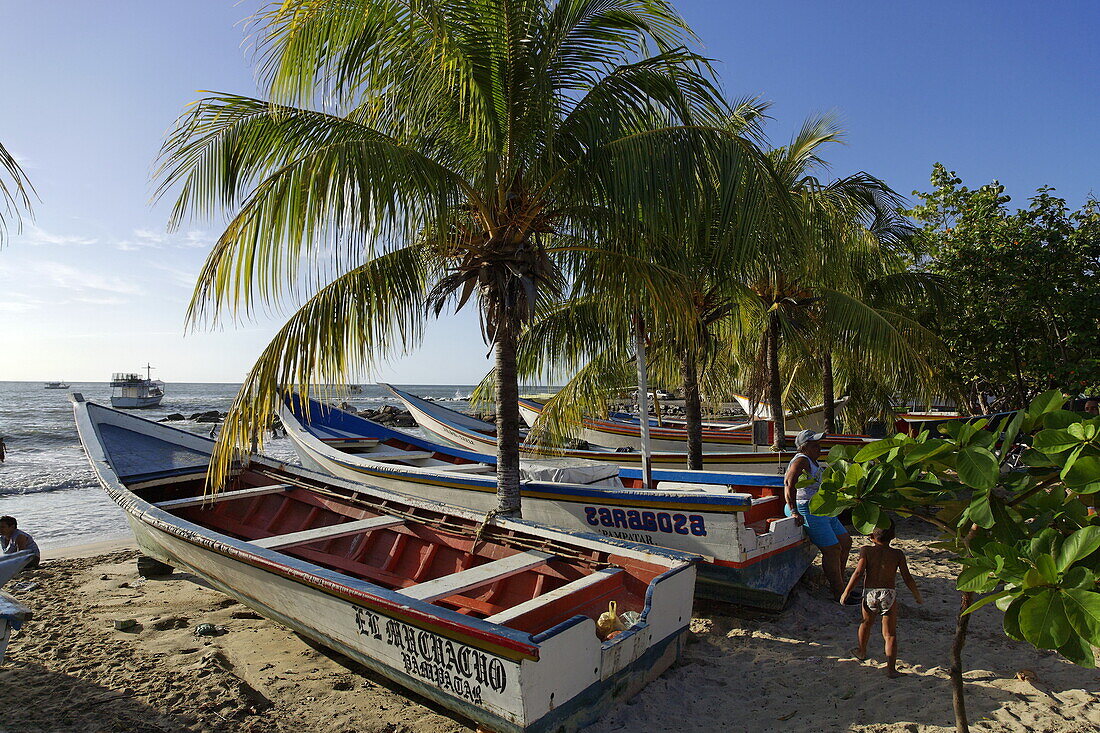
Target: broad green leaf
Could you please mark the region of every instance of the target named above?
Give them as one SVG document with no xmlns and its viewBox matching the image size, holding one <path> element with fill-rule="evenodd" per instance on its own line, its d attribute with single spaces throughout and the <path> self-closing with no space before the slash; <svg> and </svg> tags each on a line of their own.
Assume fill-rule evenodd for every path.
<svg viewBox="0 0 1100 733">
<path fill-rule="evenodd" d="M 818 516 L 835 516 L 841 512 L 842 508 L 838 506 L 837 495 L 833 492 L 819 491 L 810 500 L 809 508 L 811 513 Z"/>
<path fill-rule="evenodd" d="M 852 487 L 857 485 L 864 477 L 866 473 L 866 469 L 862 464 L 854 463 L 847 470 L 844 476 L 843 485 L 846 487 Z"/>
<path fill-rule="evenodd" d="M 1066 472 L 1064 479 L 1068 487 L 1079 493 L 1093 493 L 1100 489 L 1091 487 L 1096 484 L 1100 484 L 1100 457 L 1092 456 L 1079 457 L 1070 470 Z"/>
<path fill-rule="evenodd" d="M 1023 604 L 1030 599 L 1026 596 L 1021 595 L 1014 599 L 1004 611 L 1003 628 L 1005 632 L 1009 637 L 1020 641 L 1024 641 L 1024 637 L 1020 627 L 1020 614 Z"/>
<path fill-rule="evenodd" d="M 1087 441 L 1091 439 L 1092 435 L 1086 435 L 1086 427 L 1084 424 L 1075 422 L 1066 426 L 1065 429 L 1070 435 L 1082 441 Z"/>
<path fill-rule="evenodd" d="M 1009 422 L 1004 432 L 999 455 L 1002 463 L 1005 461 L 1011 452 L 1024 420 L 1024 412 L 1019 410 Z"/>
<path fill-rule="evenodd" d="M 1026 640 L 1038 648 L 1055 649 L 1066 643 L 1073 632 L 1063 602 L 1061 593 L 1055 590 L 1045 590 L 1027 599 L 1021 606 L 1019 617 L 1020 630 Z"/>
<path fill-rule="evenodd" d="M 1061 535 L 1055 530 L 1051 528 L 1045 528 L 1033 537 L 1029 543 L 1028 550 L 1028 556 L 1034 559 L 1043 554 L 1056 555 L 1059 551 L 1061 544 Z"/>
<path fill-rule="evenodd" d="M 1045 578 L 1036 568 L 1032 568 L 1027 570 L 1024 579 L 1024 589 L 1030 589 L 1047 585 Z"/>
<path fill-rule="evenodd" d="M 1036 558 L 1036 568 L 1048 584 L 1056 584 L 1058 580 L 1058 570 L 1053 556 L 1049 554 L 1042 554 Z"/>
<path fill-rule="evenodd" d="M 1051 429 L 1037 433 L 1032 444 L 1033 448 L 1047 455 L 1055 455 L 1072 449 L 1081 443 L 1081 440 L 1075 437 L 1065 430 Z"/>
<path fill-rule="evenodd" d="M 867 445 L 860 449 L 856 454 L 854 460 L 859 463 L 864 463 L 879 457 L 894 449 L 898 444 L 897 439 L 891 438 L 874 442 Z"/>
<path fill-rule="evenodd" d="M 999 475 L 999 464 L 995 456 L 988 450 L 982 447 L 970 447 L 959 451 L 956 463 L 956 469 L 960 479 L 967 485 L 977 489 L 989 489 L 996 485 Z"/>
<path fill-rule="evenodd" d="M 923 443 L 918 444 L 904 456 L 904 462 L 906 466 L 911 466 L 919 462 L 929 460 L 935 457 L 948 452 L 953 448 L 952 444 L 947 441 L 940 439 L 933 439 Z"/>
<path fill-rule="evenodd" d="M 1090 569 L 1079 565 L 1072 568 L 1064 574 L 1061 584 L 1063 588 L 1068 589 L 1077 588 L 1089 590 L 1093 589 L 1096 584 L 1096 576 Z"/>
<path fill-rule="evenodd" d="M 861 503 L 854 508 L 852 512 L 852 517 L 853 525 L 857 531 L 865 535 L 869 534 L 875 529 L 880 518 L 881 513 L 879 507 L 873 504 L 865 503 Z"/>
<path fill-rule="evenodd" d="M 1025 465 L 1038 468 L 1056 466 L 1054 462 L 1049 456 L 1042 452 L 1033 448 L 1028 448 L 1023 453 L 1021 458 Z"/>
<path fill-rule="evenodd" d="M 984 597 L 969 606 L 963 614 L 966 615 L 970 614 L 986 605 L 1007 597 L 1011 596 L 1014 591 L 1006 589 L 995 593 L 991 594 Z"/>
<path fill-rule="evenodd" d="M 959 574 L 956 585 L 956 590 L 967 592 L 987 592 L 996 586 L 998 581 L 996 577 L 991 577 L 989 569 L 982 567 L 971 567 L 964 570 Z"/>
<path fill-rule="evenodd" d="M 980 527 L 987 529 L 993 526 L 995 522 L 994 516 L 990 505 L 989 496 L 987 491 L 975 492 L 975 493 L 968 507 L 967 512 L 969 519 Z"/>
<path fill-rule="evenodd" d="M 1078 636 L 1071 636 L 1067 643 L 1058 648 L 1057 651 L 1068 660 L 1079 666 L 1090 668 L 1096 667 L 1094 653 L 1090 645 Z"/>
<path fill-rule="evenodd" d="M 1057 554 L 1057 566 L 1060 571 L 1065 571 L 1075 562 L 1088 556 L 1100 548 L 1100 526 L 1089 526 L 1078 530 L 1065 539 Z"/>
<path fill-rule="evenodd" d="M 1085 444 L 1080 444 L 1061 460 L 1064 460 L 1060 473 L 1060 478 L 1064 481 L 1078 459 L 1081 455 L 1085 448 Z"/>
<path fill-rule="evenodd" d="M 1070 589 L 1063 592 L 1064 609 L 1072 629 L 1094 646 L 1100 646 L 1100 593 L 1093 591 L 1081 589 Z"/>
<path fill-rule="evenodd" d="M 1066 429 L 1070 426 L 1079 422 L 1081 418 L 1078 414 L 1064 410 L 1057 410 L 1044 415 L 1041 421 L 1043 426 L 1048 429 Z"/>
<path fill-rule="evenodd" d="M 1062 390 L 1048 390 L 1042 394 L 1037 396 L 1027 408 L 1025 412 L 1029 417 L 1037 417 L 1046 413 L 1052 412 L 1056 409 L 1061 409 L 1066 402 L 1066 397 L 1062 394 Z"/>
</svg>

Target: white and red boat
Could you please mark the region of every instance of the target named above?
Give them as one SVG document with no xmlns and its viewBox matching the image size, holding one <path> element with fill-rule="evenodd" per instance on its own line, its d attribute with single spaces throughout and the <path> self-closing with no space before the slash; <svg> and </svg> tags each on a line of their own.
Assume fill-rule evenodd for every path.
<svg viewBox="0 0 1100 733">
<path fill-rule="evenodd" d="M 686 643 L 697 556 L 592 535 L 547 528 L 524 520 L 485 519 L 478 513 L 334 478 L 254 454 L 235 468 L 230 486 L 218 494 L 203 493 L 213 440 L 88 402 L 75 393 L 74 408 L 78 432 L 100 484 L 125 512 L 141 551 L 157 561 L 189 571 L 262 614 L 360 662 L 400 684 L 494 731 L 573 731 L 595 720 L 613 702 L 631 696 L 675 661 Z M 611 602 L 639 614 L 637 623 L 605 641 L 598 638 L 595 621 Z"/>
<path fill-rule="evenodd" d="M 620 413 L 613 418 L 584 417 L 578 429 L 578 436 L 588 442 L 611 448 L 622 448 L 639 451 L 641 444 L 641 426 L 636 416 L 628 417 Z M 702 443 L 704 452 L 715 451 L 754 451 L 752 424 L 744 424 L 725 427 L 704 427 L 702 431 Z M 650 418 L 649 439 L 653 450 L 682 451 L 686 449 L 687 437 L 686 428 L 679 426 L 657 426 L 655 419 Z M 543 402 L 522 397 L 519 401 L 520 414 L 529 426 L 534 426 L 543 410 Z M 821 442 L 823 447 L 828 448 L 834 445 L 863 444 L 871 441 L 866 436 L 838 434 L 831 434 Z M 804 428 L 793 429 L 803 423 L 795 422 L 787 425 L 788 431 L 797 432 Z M 774 439 L 769 431 L 768 443 Z M 768 422 L 769 430 L 774 423 Z"/>
<path fill-rule="evenodd" d="M 387 389 L 404 404 L 420 427 L 445 442 L 480 453 L 496 453 L 496 425 L 460 413 L 387 384 L 379 384 Z M 783 473 L 795 452 L 753 451 L 750 445 L 739 445 L 725 452 L 703 452 L 702 457 L 704 470 L 778 476 Z M 615 449 L 591 444 L 587 449 L 569 448 L 549 448 L 525 442 L 520 445 L 521 455 L 530 459 L 549 458 L 565 458 L 592 461 L 628 468 L 642 468 L 642 453 L 635 448 L 626 447 Z M 654 451 L 649 455 L 653 468 L 688 469 L 688 456 L 683 450 L 675 451 Z M 640 432 L 636 423 L 633 431 Z"/>
<path fill-rule="evenodd" d="M 582 530 L 703 555 L 706 562 L 699 567 L 698 596 L 772 611 L 783 608 L 791 591 L 811 563 L 814 551 L 796 520 L 783 515 L 783 478 L 716 471 L 653 470 L 653 488 L 645 487 L 641 470 L 591 461 L 540 458 L 521 460 L 523 517 L 569 530 Z M 291 395 L 279 410 L 280 419 L 303 464 L 333 475 L 485 512 L 496 507 L 496 456 L 438 444 L 317 402 Z"/>
</svg>

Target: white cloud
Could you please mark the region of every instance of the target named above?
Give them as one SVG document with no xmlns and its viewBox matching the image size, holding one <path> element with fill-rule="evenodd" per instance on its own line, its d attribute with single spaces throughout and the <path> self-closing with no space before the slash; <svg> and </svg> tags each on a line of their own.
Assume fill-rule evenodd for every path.
<svg viewBox="0 0 1100 733">
<path fill-rule="evenodd" d="M 51 233 L 31 223 L 26 232 L 19 239 L 34 246 L 48 245 L 71 246 L 83 246 L 97 243 L 98 239 L 74 235 L 64 235 Z"/>
<path fill-rule="evenodd" d="M 133 230 L 131 238 L 119 240 L 114 243 L 115 248 L 121 251 L 138 251 L 144 249 L 183 248 L 204 248 L 209 246 L 213 241 L 205 231 L 197 230 L 191 230 L 184 233 L 178 233 L 170 234 L 141 228 Z"/>
<path fill-rule="evenodd" d="M 116 295 L 144 295 L 144 289 L 131 281 L 120 277 L 104 275 L 86 270 L 81 270 L 62 263 L 49 261 L 29 262 L 28 269 L 50 285 L 69 291 L 75 296 L 91 293 L 108 293 Z"/>
</svg>

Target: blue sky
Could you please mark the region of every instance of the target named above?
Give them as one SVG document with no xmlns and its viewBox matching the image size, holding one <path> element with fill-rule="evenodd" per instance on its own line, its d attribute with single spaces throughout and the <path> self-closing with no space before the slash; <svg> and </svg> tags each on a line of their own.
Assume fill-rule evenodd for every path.
<svg viewBox="0 0 1100 733">
<path fill-rule="evenodd" d="M 149 178 L 164 132 L 200 89 L 257 93 L 241 21 L 255 6 L 255 1 L 49 0 L 34 3 L 0 0 L 0 22 L 6 40 L 0 48 L 0 139 L 20 158 L 39 195 L 35 216 L 0 254 L 0 380 L 105 380 L 112 371 L 128 370 L 150 361 L 166 381 L 239 381 L 277 325 L 269 319 L 184 336 L 183 315 L 195 275 L 217 230 L 218 222 L 201 222 L 167 233 L 168 204 L 152 205 Z M 847 143 L 830 154 L 836 176 L 864 169 L 884 178 L 902 193 L 925 188 L 932 163 L 942 161 L 973 186 L 998 178 L 1020 206 L 1037 186 L 1051 184 L 1076 207 L 1094 190 L 1100 144 L 1094 128 L 1100 116 L 1095 41 L 1100 31 L 1100 5 L 1094 2 L 776 2 L 747 3 L 682 0 L 677 4 L 696 29 L 730 96 L 759 96 L 772 102 L 769 136 L 781 145 L 807 115 L 834 110 L 847 128 Z M 473 313 L 447 317 L 429 330 L 422 350 L 390 364 L 374 377 L 400 383 L 472 383 L 489 367 Z"/>
</svg>

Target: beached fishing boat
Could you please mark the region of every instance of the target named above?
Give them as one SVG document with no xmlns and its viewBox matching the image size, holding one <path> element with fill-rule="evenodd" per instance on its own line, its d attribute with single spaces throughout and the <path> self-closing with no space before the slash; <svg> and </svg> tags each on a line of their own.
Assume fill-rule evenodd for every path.
<svg viewBox="0 0 1100 733">
<path fill-rule="evenodd" d="M 183 568 L 264 615 L 363 664 L 404 686 L 494 731 L 571 731 L 596 719 L 613 701 L 627 698 L 669 666 L 683 649 L 690 621 L 696 556 L 583 533 L 561 531 L 521 520 L 485 519 L 478 513 L 346 481 L 256 455 L 235 467 L 231 485 L 217 495 L 203 495 L 212 440 L 91 403 L 73 395 L 77 430 L 99 481 L 125 513 L 142 552 L 159 562 Z M 596 621 L 612 602 L 639 615 L 636 624 L 605 641 L 597 636 Z"/>
<path fill-rule="evenodd" d="M 9 594 L 0 592 L 0 663 L 3 663 L 9 638 L 12 631 L 18 631 L 24 623 L 32 617 L 32 611 Z M 0 588 L 22 571 L 27 564 L 37 557 L 37 553 L 27 550 L 0 556 Z"/>
<path fill-rule="evenodd" d="M 824 403 L 799 410 L 787 411 L 784 416 L 785 428 L 788 432 L 796 433 L 803 430 L 808 429 L 820 432 L 824 430 Z M 773 413 L 769 405 L 756 402 L 744 395 L 735 394 L 734 398 L 745 413 L 759 420 L 771 421 Z M 838 419 L 843 413 L 849 398 L 845 396 L 834 401 L 834 414 Z"/>
<path fill-rule="evenodd" d="M 771 610 L 782 609 L 790 592 L 812 561 L 814 551 L 794 518 L 783 517 L 782 477 L 715 472 L 655 470 L 653 490 L 644 488 L 642 470 L 589 461 L 546 459 L 521 461 L 523 517 L 569 530 L 597 531 L 604 535 L 702 554 L 707 562 L 700 569 L 697 596 Z M 280 419 L 303 464 L 334 475 L 485 512 L 496 507 L 496 456 L 440 445 L 315 401 L 290 397 L 280 410 Z"/>
<path fill-rule="evenodd" d="M 442 441 L 480 453 L 496 453 L 496 425 L 452 410 L 389 385 L 380 383 L 404 404 L 420 427 Z M 783 473 L 794 452 L 753 451 L 751 446 L 739 446 L 735 449 L 723 452 L 705 452 L 702 456 L 704 469 L 714 471 L 777 475 Z M 587 460 L 630 468 L 642 468 L 642 452 L 629 448 L 617 450 L 591 445 L 586 449 L 576 448 L 548 448 L 521 442 L 520 451 L 522 456 L 531 459 L 552 457 Z M 684 451 L 655 451 L 649 456 L 653 468 L 688 469 L 688 457 Z"/>
<path fill-rule="evenodd" d="M 143 376 L 135 373 L 113 373 L 111 384 L 112 389 L 111 400 L 111 407 L 129 409 L 154 407 L 159 406 L 164 396 L 164 382 L 151 379 L 151 366 L 146 365 L 147 374 Z"/>
<path fill-rule="evenodd" d="M 604 419 L 584 417 L 577 436 L 588 442 L 612 448 L 626 448 L 637 450 L 641 447 L 641 427 L 637 418 L 621 419 Z M 753 434 L 750 426 L 734 425 L 727 428 L 703 428 L 702 433 L 703 451 L 732 451 L 753 449 Z M 650 419 L 650 442 L 653 450 L 682 451 L 686 448 L 687 434 L 686 428 L 654 425 L 655 421 Z M 533 426 L 543 411 L 543 402 L 521 397 L 519 401 L 520 414 L 529 426 Z M 831 434 L 821 443 L 826 449 L 836 444 L 861 444 L 870 440 L 866 436 Z M 769 432 L 768 443 L 773 440 Z"/>
</svg>

